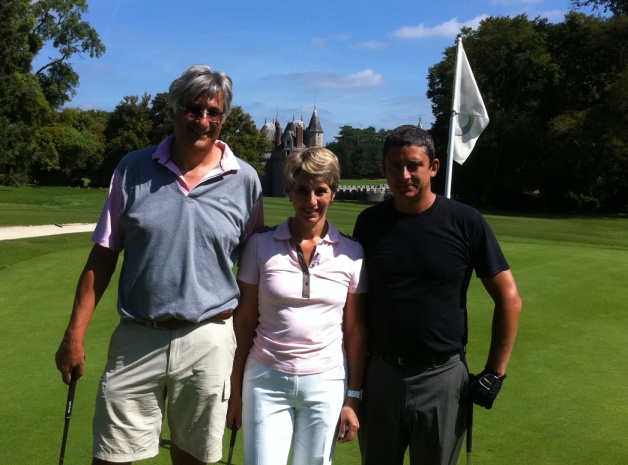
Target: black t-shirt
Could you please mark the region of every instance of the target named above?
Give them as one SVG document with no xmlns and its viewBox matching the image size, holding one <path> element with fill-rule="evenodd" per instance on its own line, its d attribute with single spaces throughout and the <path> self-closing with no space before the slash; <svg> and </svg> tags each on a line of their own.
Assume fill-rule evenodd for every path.
<svg viewBox="0 0 628 465">
<path fill-rule="evenodd" d="M 492 276 L 510 268 L 490 227 L 478 211 L 461 203 L 437 195 L 434 204 L 427 210 L 418 214 L 403 214 L 394 208 L 392 199 L 367 209 L 360 214 L 355 224 L 354 235 L 364 247 L 370 287 L 369 310 L 369 350 L 389 356 L 413 357 L 429 354 L 447 354 L 462 350 L 467 340 L 467 320 L 466 295 L 473 269 L 479 278 Z"/>
</svg>

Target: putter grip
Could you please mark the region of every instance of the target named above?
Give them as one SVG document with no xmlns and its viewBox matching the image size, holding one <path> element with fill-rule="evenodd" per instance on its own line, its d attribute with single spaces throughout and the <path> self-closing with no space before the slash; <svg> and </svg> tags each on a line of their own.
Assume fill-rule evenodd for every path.
<svg viewBox="0 0 628 465">
<path fill-rule="evenodd" d="M 68 420 L 71 418 L 72 411 L 74 400 L 75 392 L 76 388 L 77 378 L 74 372 L 72 372 L 71 380 L 69 385 L 66 409 L 65 419 Z"/>
<path fill-rule="evenodd" d="M 237 426 L 235 421 L 234 420 L 232 427 L 232 432 L 230 440 L 230 448 L 232 448 L 235 446 L 237 430 Z"/>
<path fill-rule="evenodd" d="M 60 454 L 59 465 L 63 465 L 68 434 L 70 421 L 71 417 L 74 400 L 76 385 L 78 377 L 75 371 L 73 370 L 71 375 L 71 379 L 68 391 L 68 393 L 65 414 L 65 421 L 62 439 L 61 450 Z"/>
</svg>

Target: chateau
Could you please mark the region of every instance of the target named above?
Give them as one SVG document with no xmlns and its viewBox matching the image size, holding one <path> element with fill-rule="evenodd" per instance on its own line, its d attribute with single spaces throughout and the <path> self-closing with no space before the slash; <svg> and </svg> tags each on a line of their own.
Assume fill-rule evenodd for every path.
<svg viewBox="0 0 628 465">
<path fill-rule="evenodd" d="M 315 106 L 307 128 L 302 120 L 293 119 L 282 131 L 278 115 L 273 123 L 266 122 L 260 130 L 272 143 L 273 147 L 271 151 L 261 155 L 261 160 L 264 167 L 264 173 L 260 178 L 265 197 L 286 197 L 283 173 L 283 164 L 289 154 L 296 151 L 302 151 L 310 147 L 323 147 L 324 135 Z M 380 202 L 392 195 L 387 185 L 383 184 L 378 186 L 339 186 L 335 198 L 339 200 L 358 200 Z M 421 116 L 417 125 L 422 128 Z"/>
<path fill-rule="evenodd" d="M 307 129 L 303 121 L 294 119 L 282 130 L 278 115 L 273 123 L 266 122 L 260 131 L 274 144 L 271 152 L 262 154 L 262 161 L 264 165 L 264 174 L 261 178 L 262 187 L 264 195 L 268 197 L 285 197 L 285 185 L 283 177 L 283 165 L 286 158 L 291 152 L 302 151 L 310 147 L 323 147 L 324 135 L 315 106 Z"/>
</svg>

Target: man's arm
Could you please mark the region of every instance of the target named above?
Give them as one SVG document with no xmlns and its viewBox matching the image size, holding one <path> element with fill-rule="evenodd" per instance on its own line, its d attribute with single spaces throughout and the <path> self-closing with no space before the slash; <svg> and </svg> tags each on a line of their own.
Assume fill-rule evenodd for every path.
<svg viewBox="0 0 628 465">
<path fill-rule="evenodd" d="M 500 377 L 505 374 L 515 341 L 522 304 L 513 275 L 509 269 L 491 277 L 482 278 L 482 282 L 495 304 L 493 316 L 491 344 L 486 366 L 491 369 Z"/>
<path fill-rule="evenodd" d="M 69 384 L 74 369 L 79 379 L 84 373 L 84 341 L 87 329 L 95 309 L 106 289 L 116 268 L 119 253 L 99 245 L 95 244 L 91 251 L 86 264 L 82 272 L 77 286 L 71 318 L 55 357 L 57 368 L 61 372 L 64 383 Z"/>
</svg>

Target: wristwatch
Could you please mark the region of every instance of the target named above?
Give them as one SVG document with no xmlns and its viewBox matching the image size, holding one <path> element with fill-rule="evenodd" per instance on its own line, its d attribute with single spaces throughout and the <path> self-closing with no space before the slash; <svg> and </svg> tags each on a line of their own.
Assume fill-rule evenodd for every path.
<svg viewBox="0 0 628 465">
<path fill-rule="evenodd" d="M 355 398 L 359 400 L 362 400 L 362 396 L 363 392 L 362 390 L 352 390 L 348 389 L 345 396 Z"/>
</svg>

